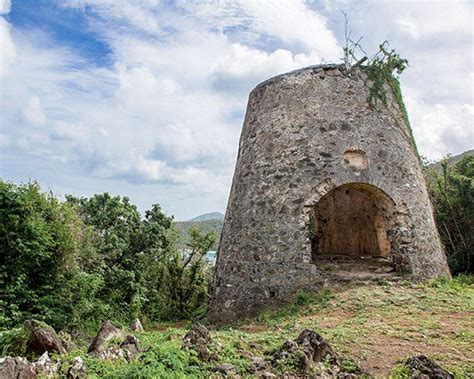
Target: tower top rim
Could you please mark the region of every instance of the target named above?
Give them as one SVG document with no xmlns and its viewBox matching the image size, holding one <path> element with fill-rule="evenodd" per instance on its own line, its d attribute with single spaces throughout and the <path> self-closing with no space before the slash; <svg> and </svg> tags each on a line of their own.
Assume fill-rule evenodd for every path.
<svg viewBox="0 0 474 379">
<path fill-rule="evenodd" d="M 274 83 L 282 80 L 288 77 L 300 75 L 309 72 L 319 69 L 326 70 L 346 68 L 343 64 L 327 63 L 329 64 L 323 64 L 313 65 L 294 70 L 271 77 L 257 84 L 251 92 L 253 92 L 271 83 Z"/>
</svg>

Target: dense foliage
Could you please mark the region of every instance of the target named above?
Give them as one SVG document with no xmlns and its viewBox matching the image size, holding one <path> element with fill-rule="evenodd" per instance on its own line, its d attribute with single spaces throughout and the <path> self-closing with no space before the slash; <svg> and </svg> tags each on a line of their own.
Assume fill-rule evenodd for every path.
<svg viewBox="0 0 474 379">
<path fill-rule="evenodd" d="M 210 270 L 203 257 L 216 238 L 214 233 L 204 233 L 198 230 L 190 231 L 186 250 L 178 249 L 176 243 L 178 236 L 172 217 L 166 216 L 158 205 L 154 205 L 142 218 L 138 210 L 126 197 L 112 196 L 106 193 L 87 198 L 67 197 L 65 202 L 61 202 L 52 195 L 43 193 L 38 184 L 16 185 L 0 181 L 0 251 L 2 255 L 0 262 L 0 326 L 12 326 L 28 318 L 41 319 L 56 327 L 94 327 L 105 318 L 126 322 L 136 317 L 151 321 L 186 318 L 196 313 L 207 301 Z"/>
<path fill-rule="evenodd" d="M 453 165 L 449 164 L 448 160 L 441 162 L 441 171 L 432 171 L 428 181 L 435 209 L 435 215 L 441 237 L 444 244 L 451 270 L 454 274 L 474 272 L 474 155 L 468 155 Z"/>
</svg>

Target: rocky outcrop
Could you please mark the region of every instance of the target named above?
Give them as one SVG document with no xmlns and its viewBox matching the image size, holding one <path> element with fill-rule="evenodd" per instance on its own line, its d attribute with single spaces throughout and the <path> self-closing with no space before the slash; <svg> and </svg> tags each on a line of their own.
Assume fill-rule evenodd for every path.
<svg viewBox="0 0 474 379">
<path fill-rule="evenodd" d="M 132 335 L 127 335 L 124 341 L 121 343 L 120 348 L 124 350 L 125 356 L 128 361 L 130 361 L 135 355 L 141 351 L 139 347 L 139 339 Z"/>
<path fill-rule="evenodd" d="M 9 379 L 13 378 L 30 379 L 35 379 L 39 376 L 36 374 L 35 367 L 27 359 L 19 357 L 7 357 L 3 358 L 0 358 L 0 379 Z"/>
<path fill-rule="evenodd" d="M 139 319 L 137 317 L 130 325 L 130 329 L 133 331 L 141 333 L 144 332 L 144 329 Z"/>
<path fill-rule="evenodd" d="M 101 328 L 89 347 L 88 353 L 93 354 L 98 353 L 107 349 L 106 342 L 114 338 L 124 338 L 124 334 L 122 330 L 116 327 L 108 320 L 103 323 Z"/>
<path fill-rule="evenodd" d="M 194 349 L 198 354 L 199 359 L 206 361 L 217 360 L 218 358 L 216 353 L 211 351 L 213 350 L 212 341 L 209 330 L 206 327 L 199 323 L 195 323 L 184 337 L 183 340 L 183 349 L 187 350 L 190 349 Z"/>
<path fill-rule="evenodd" d="M 25 379 L 48 378 L 53 378 L 58 376 L 60 366 L 58 362 L 52 362 L 49 356 L 48 352 L 44 352 L 36 362 L 29 362 L 26 358 L 18 357 L 6 357 L 0 359 L 0 379 L 10 379 L 14 378 Z"/>
<path fill-rule="evenodd" d="M 307 329 L 302 331 L 298 337 L 294 340 L 289 340 L 285 342 L 280 350 L 274 355 L 273 364 L 275 365 L 283 361 L 289 361 L 290 360 L 297 363 L 297 368 L 300 372 L 305 373 L 309 370 L 314 363 L 318 363 L 324 361 L 329 363 L 335 366 L 339 366 L 339 358 L 328 343 L 317 333 Z"/>
<path fill-rule="evenodd" d="M 454 375 L 453 375 L 446 370 L 442 368 L 439 364 L 434 361 L 423 355 L 410 357 L 405 363 L 405 367 L 409 368 L 412 379 L 454 379 Z"/>
<path fill-rule="evenodd" d="M 24 322 L 23 326 L 25 330 L 29 335 L 27 343 L 27 352 L 39 355 L 43 354 L 44 352 L 64 354 L 66 351 L 54 329 L 50 326 L 44 323 L 34 320 L 28 320 Z"/>
<path fill-rule="evenodd" d="M 131 335 L 127 335 L 124 340 L 118 345 L 102 349 L 93 353 L 98 358 L 101 360 L 116 361 L 122 358 L 126 359 L 129 362 L 134 358 L 137 353 L 141 352 L 139 345 L 139 339 Z"/>
<path fill-rule="evenodd" d="M 325 360 L 333 364 L 339 364 L 339 359 L 337 355 L 333 350 L 331 346 L 323 339 L 324 338 L 313 330 L 305 329 L 300 334 L 296 339 L 295 342 L 298 346 L 302 348 L 307 356 L 309 361 L 315 362 L 319 362 Z"/>
</svg>

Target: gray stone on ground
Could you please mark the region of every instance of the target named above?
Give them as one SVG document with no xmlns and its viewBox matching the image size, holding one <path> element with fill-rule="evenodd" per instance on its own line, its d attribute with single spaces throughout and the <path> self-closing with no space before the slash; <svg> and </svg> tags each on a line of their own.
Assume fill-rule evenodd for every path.
<svg viewBox="0 0 474 379">
<path fill-rule="evenodd" d="M 57 377 L 59 367 L 58 363 L 52 362 L 47 351 L 36 361 L 36 362 L 32 364 L 37 375 L 42 378 L 50 378 Z"/>
<path fill-rule="evenodd" d="M 100 352 L 106 350 L 106 342 L 114 338 L 124 338 L 124 334 L 122 330 L 116 327 L 107 319 L 103 324 L 97 335 L 94 339 L 89 347 L 88 352 L 92 354 Z"/>
<path fill-rule="evenodd" d="M 183 349 L 187 350 L 190 349 L 194 349 L 198 354 L 198 358 L 205 361 L 213 360 L 217 360 L 217 355 L 211 352 L 212 341 L 209 330 L 206 327 L 199 323 L 194 323 L 191 328 L 186 334 L 183 339 Z"/>
<path fill-rule="evenodd" d="M 48 353 L 46 350 L 36 362 L 29 362 L 26 358 L 20 357 L 6 357 L 0 359 L 0 379 L 8 379 L 15 378 L 22 379 L 53 378 L 58 377 L 58 370 L 59 366 L 58 363 L 53 363 L 50 358 Z"/>
<path fill-rule="evenodd" d="M 5 357 L 0 359 L 0 379 L 9 379 L 13 378 L 30 379 L 36 379 L 38 376 L 35 370 L 34 365 L 24 358 L 20 357 Z"/>
<path fill-rule="evenodd" d="M 141 351 L 139 348 L 139 339 L 132 335 L 127 335 L 124 341 L 119 344 L 94 353 L 98 359 L 106 361 L 116 361 L 123 358 L 130 362 L 137 353 Z"/>
<path fill-rule="evenodd" d="M 139 339 L 132 335 L 127 335 L 127 336 L 120 346 L 124 351 L 127 360 L 130 361 L 136 354 L 140 352 L 139 343 Z"/>
<path fill-rule="evenodd" d="M 314 331 L 308 329 L 304 329 L 300 334 L 295 341 L 299 345 L 297 346 L 303 347 L 304 351 L 308 355 L 308 359 L 313 362 L 329 361 L 332 364 L 339 364 L 339 359 L 337 355 L 329 344 L 319 334 Z"/>
<path fill-rule="evenodd" d="M 133 331 L 138 332 L 144 332 L 144 329 L 139 319 L 137 317 L 130 325 L 130 329 Z"/>
<path fill-rule="evenodd" d="M 321 362 L 329 362 L 333 367 L 338 367 L 340 363 L 338 355 L 333 350 L 329 344 L 316 332 L 305 328 L 295 340 L 289 340 L 284 343 L 279 351 L 274 356 L 272 362 L 274 365 L 283 360 L 298 360 L 298 370 L 302 373 L 307 373 L 313 365 L 313 364 Z"/>
<path fill-rule="evenodd" d="M 118 360 L 122 358 L 127 359 L 125 350 L 119 347 L 119 346 L 115 346 L 94 353 L 96 357 L 100 360 L 105 361 L 111 361 L 113 362 Z"/>
<path fill-rule="evenodd" d="M 443 368 L 436 362 L 423 355 L 416 356 L 412 356 L 405 362 L 405 366 L 409 368 L 412 379 L 454 379 L 454 375 L 453 375 Z"/>
<path fill-rule="evenodd" d="M 44 352 L 64 354 L 66 350 L 63 346 L 55 330 L 50 326 L 44 323 L 34 320 L 26 320 L 23 324 L 24 329 L 29 333 L 29 338 L 27 342 L 27 352 L 39 355 L 43 354 Z"/>
</svg>

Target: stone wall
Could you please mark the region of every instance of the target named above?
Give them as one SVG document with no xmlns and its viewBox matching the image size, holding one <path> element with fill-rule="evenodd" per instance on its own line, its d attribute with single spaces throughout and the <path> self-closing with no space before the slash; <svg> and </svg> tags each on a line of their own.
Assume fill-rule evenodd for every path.
<svg viewBox="0 0 474 379">
<path fill-rule="evenodd" d="M 325 274 L 313 262 L 311 256 L 311 215 L 320 199 L 330 191 L 342 185 L 358 183 L 369 186 L 384 194 L 395 205 L 386 219 L 391 256 L 398 271 L 406 272 L 416 279 L 430 278 L 442 274 L 450 275 L 434 222 L 433 214 L 417 154 L 410 140 L 409 131 L 398 104 L 387 86 L 389 98 L 388 106 L 373 106 L 366 101 L 369 95 L 364 69 L 357 69 L 349 75 L 334 66 L 307 68 L 273 78 L 259 85 L 250 93 L 247 111 L 241 136 L 238 156 L 218 253 L 214 288 L 209 313 L 211 322 L 223 323 L 254 314 L 263 308 L 277 306 L 293 298 L 297 291 L 315 289 L 325 282 Z"/>
</svg>

